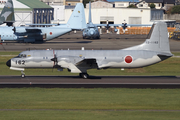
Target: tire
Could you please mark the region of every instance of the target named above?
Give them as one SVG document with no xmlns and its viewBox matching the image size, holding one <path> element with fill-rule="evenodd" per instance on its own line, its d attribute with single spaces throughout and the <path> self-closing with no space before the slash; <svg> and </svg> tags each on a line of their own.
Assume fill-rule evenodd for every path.
<svg viewBox="0 0 180 120">
<path fill-rule="evenodd" d="M 89 77 L 90 76 L 86 73 L 80 73 L 79 76 L 84 79 L 88 79 Z"/>
<path fill-rule="evenodd" d="M 21 77 L 24 78 L 25 76 L 25 74 L 22 74 Z"/>
</svg>

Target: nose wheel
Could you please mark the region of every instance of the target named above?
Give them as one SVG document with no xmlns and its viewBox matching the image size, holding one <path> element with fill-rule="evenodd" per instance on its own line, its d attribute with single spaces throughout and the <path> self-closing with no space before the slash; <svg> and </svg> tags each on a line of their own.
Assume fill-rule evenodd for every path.
<svg viewBox="0 0 180 120">
<path fill-rule="evenodd" d="M 87 79 L 89 78 L 89 75 L 86 73 L 81 73 L 78 75 L 82 78 Z"/>
<path fill-rule="evenodd" d="M 22 70 L 21 72 L 21 77 L 24 78 L 25 76 L 25 74 Z"/>
</svg>

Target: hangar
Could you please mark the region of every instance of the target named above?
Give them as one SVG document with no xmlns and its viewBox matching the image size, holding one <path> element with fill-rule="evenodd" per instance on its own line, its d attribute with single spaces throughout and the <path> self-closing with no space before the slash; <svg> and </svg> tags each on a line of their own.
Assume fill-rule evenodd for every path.
<svg viewBox="0 0 180 120">
<path fill-rule="evenodd" d="M 13 0 L 15 16 L 15 21 L 14 26 L 19 26 L 32 23 L 51 23 L 51 20 L 54 19 L 54 8 L 53 8 L 38 0 Z M 0 0 L 0 9 L 1 11 L 4 6 L 7 0 Z"/>
</svg>

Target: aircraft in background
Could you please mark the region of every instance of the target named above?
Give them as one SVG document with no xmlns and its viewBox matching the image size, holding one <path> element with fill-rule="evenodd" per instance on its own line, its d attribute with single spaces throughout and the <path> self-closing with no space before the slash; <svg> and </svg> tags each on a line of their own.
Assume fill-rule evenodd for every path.
<svg viewBox="0 0 180 120">
<path fill-rule="evenodd" d="M 98 26 L 92 23 L 91 12 L 91 2 L 89 2 L 89 20 L 87 25 L 85 26 L 87 26 L 83 31 L 83 39 L 87 39 L 85 38 L 92 39 L 99 39 L 100 37 L 99 31 L 98 30 Z"/>
<path fill-rule="evenodd" d="M 0 25 L 1 25 L 5 23 L 8 25 L 6 26 L 12 26 L 15 21 L 14 13 L 14 9 L 12 0 L 8 0 L 5 5 L 0 15 Z"/>
<path fill-rule="evenodd" d="M 171 52 L 170 51 L 167 27 L 166 23 L 162 22 L 158 22 L 153 25 L 149 34 L 148 37 L 145 42 L 139 45 L 120 50 L 33 50 L 25 51 L 21 52 L 18 56 L 11 59 L 7 61 L 6 65 L 12 70 L 20 70 L 22 73 L 22 77 L 25 77 L 24 70 L 26 68 L 56 68 L 61 71 L 64 69 L 68 69 L 69 72 L 74 73 L 79 73 L 79 76 L 83 78 L 88 78 L 89 76 L 87 72 L 88 69 L 96 69 L 119 68 L 136 68 L 148 66 L 157 63 L 166 59 L 172 56 Z"/>
<path fill-rule="evenodd" d="M 111 27 L 109 26 L 114 26 L 115 29 L 113 30 L 116 32 L 118 31 L 117 27 L 121 26 L 125 30 L 127 26 L 153 26 L 149 24 L 129 24 L 125 23 L 119 24 L 94 24 L 92 23 L 91 12 L 91 2 L 89 2 L 89 20 L 87 26 L 83 31 L 83 39 L 99 39 L 100 37 L 99 30 L 98 32 L 98 27 L 102 27 L 103 26 L 107 28 L 105 29 L 109 29 Z"/>
<path fill-rule="evenodd" d="M 24 26 L 20 27 L 0 27 L 0 37 L 2 41 L 11 41 L 11 40 L 15 41 L 32 42 L 40 41 L 42 42 L 53 39 L 60 36 L 73 30 L 81 30 L 85 28 L 86 26 L 85 18 L 84 7 L 82 3 L 77 3 L 77 4 L 67 23 L 68 24 L 59 25 L 51 27 L 28 27 Z"/>
</svg>

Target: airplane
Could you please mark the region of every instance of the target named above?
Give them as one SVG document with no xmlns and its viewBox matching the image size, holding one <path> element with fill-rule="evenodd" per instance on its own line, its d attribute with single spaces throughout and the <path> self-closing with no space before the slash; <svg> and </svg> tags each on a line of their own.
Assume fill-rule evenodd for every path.
<svg viewBox="0 0 180 120">
<path fill-rule="evenodd" d="M 83 31 L 83 39 L 89 38 L 88 39 L 90 38 L 91 39 L 99 39 L 100 37 L 99 31 L 98 30 L 98 26 L 92 23 L 91 14 L 91 2 L 89 2 L 89 20 L 87 26 Z"/>
<path fill-rule="evenodd" d="M 12 0 L 8 0 L 5 5 L 0 15 L 0 25 L 4 24 L 5 22 L 8 26 L 12 26 L 15 21 L 14 13 L 14 9 Z"/>
<path fill-rule="evenodd" d="M 25 68 L 57 68 L 60 72 L 64 69 L 68 69 L 69 72 L 74 73 L 79 73 L 79 76 L 85 79 L 85 78 L 89 78 L 89 76 L 87 72 L 88 69 L 96 69 L 101 70 L 99 69 L 116 68 L 139 68 L 151 65 L 162 61 L 172 56 L 173 56 L 171 52 L 170 51 L 167 27 L 166 23 L 162 22 L 156 22 L 158 23 L 154 23 L 148 36 L 148 37 L 145 42 L 139 45 L 119 50 L 33 50 L 25 51 L 21 52 L 18 56 L 11 59 L 6 62 L 6 65 L 12 70 L 18 70 L 22 72 L 21 77 L 25 77 L 25 73 L 24 72 Z"/>
<path fill-rule="evenodd" d="M 0 37 L 3 42 L 7 40 L 8 41 L 15 41 L 32 42 L 38 42 L 36 41 L 44 42 L 48 40 L 50 40 L 60 36 L 69 32 L 73 30 L 81 30 L 85 28 L 86 26 L 85 18 L 84 7 L 82 3 L 77 3 L 77 4 L 67 23 L 67 24 L 60 25 L 49 27 L 29 27 L 25 26 L 17 27 L 10 27 L 4 26 L 6 27 L 0 27 Z"/>
<path fill-rule="evenodd" d="M 114 32 L 117 32 L 118 31 L 117 27 L 121 26 L 123 29 L 124 30 L 125 30 L 127 26 L 153 26 L 150 24 L 129 24 L 125 23 L 119 24 L 94 24 L 92 23 L 91 12 L 91 2 L 89 2 L 89 20 L 87 26 L 83 31 L 83 39 L 100 39 L 100 35 L 98 29 L 98 27 L 102 27 L 103 26 L 107 28 L 105 29 L 109 29 L 111 27 L 109 26 L 114 26 L 115 30 L 114 28 Z"/>
</svg>

